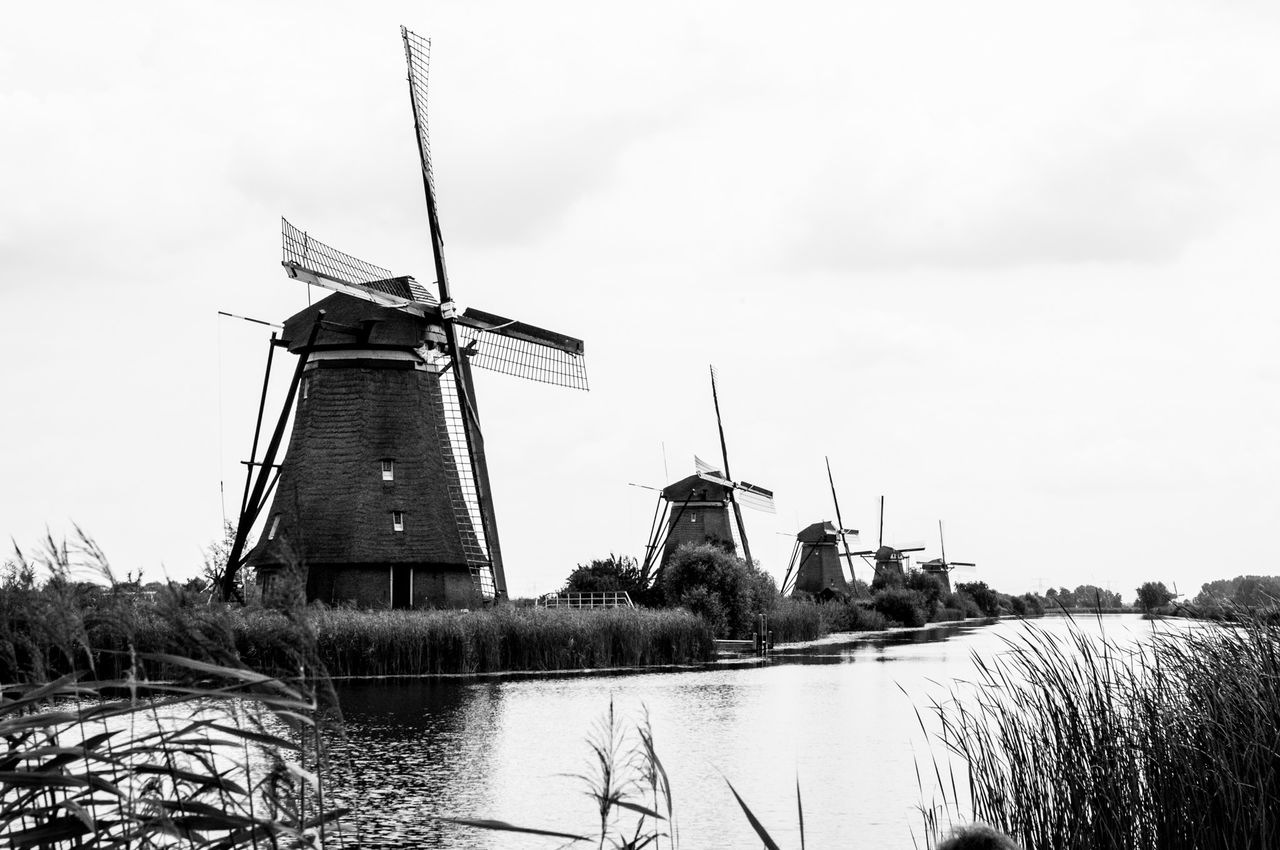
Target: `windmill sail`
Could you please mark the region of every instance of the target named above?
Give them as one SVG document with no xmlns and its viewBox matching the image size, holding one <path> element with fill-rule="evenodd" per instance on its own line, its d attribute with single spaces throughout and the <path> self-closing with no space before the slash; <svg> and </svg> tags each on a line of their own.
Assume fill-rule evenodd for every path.
<svg viewBox="0 0 1280 850">
<path fill-rule="evenodd" d="M 411 277 L 395 276 L 391 271 L 348 254 L 313 238 L 282 217 L 282 231 L 283 265 L 290 276 L 330 289 L 374 301 L 382 305 L 401 308 L 415 304 L 434 305 L 438 302 L 432 294 Z"/>
<path fill-rule="evenodd" d="M 401 32 L 406 54 L 412 103 L 415 116 L 420 120 L 415 121 L 423 174 L 433 197 L 435 193 L 434 178 L 431 158 L 428 127 L 426 119 L 427 114 L 427 101 L 430 55 L 430 41 L 402 27 Z"/>
<path fill-rule="evenodd" d="M 776 514 L 776 507 L 773 497 L 773 492 L 762 487 L 743 481 L 738 484 L 737 497 L 743 506 L 768 513 Z"/>
<path fill-rule="evenodd" d="M 476 367 L 563 387 L 587 390 L 588 385 L 583 354 L 584 344 L 581 340 L 468 307 L 458 318 L 458 335 L 464 349 L 471 351 L 470 364 Z"/>
</svg>

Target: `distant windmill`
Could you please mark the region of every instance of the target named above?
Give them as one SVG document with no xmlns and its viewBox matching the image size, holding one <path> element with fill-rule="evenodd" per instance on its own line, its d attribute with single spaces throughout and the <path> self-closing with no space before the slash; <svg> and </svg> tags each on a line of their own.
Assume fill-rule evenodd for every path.
<svg viewBox="0 0 1280 850">
<path fill-rule="evenodd" d="M 858 530 L 844 528 L 828 457 L 826 463 L 836 516 L 836 526 L 826 520 L 814 523 L 799 532 L 781 588 L 783 595 L 822 597 L 847 594 L 854 576 L 853 565 L 854 554 L 849 549 L 847 536 L 858 537 Z M 845 578 L 842 559 L 848 561 L 849 579 Z"/>
<path fill-rule="evenodd" d="M 975 568 L 976 564 L 969 562 L 961 562 L 947 561 L 945 554 L 945 541 L 943 531 L 943 522 L 939 520 L 939 529 L 941 557 L 924 562 L 919 565 L 921 570 L 928 574 L 936 576 L 942 583 L 948 593 L 951 592 L 950 572 L 958 568 Z"/>
<path fill-rule="evenodd" d="M 865 550 L 851 553 L 852 555 L 863 557 L 866 561 L 869 557 L 874 558 L 873 565 L 874 572 L 873 583 L 877 577 L 882 581 L 904 580 L 903 555 L 906 553 L 924 551 L 924 545 L 901 547 L 885 546 L 883 535 L 884 517 L 884 495 L 880 499 L 880 511 L 878 545 L 877 550 Z"/>
<path fill-rule="evenodd" d="M 446 271 L 426 121 L 426 91 L 429 42 L 401 27 L 439 298 L 411 277 L 401 277 L 317 241 L 283 221 L 284 267 L 289 277 L 336 292 L 287 320 L 279 342 L 298 356 L 285 404 L 262 460 L 257 460 L 257 434 L 236 535 L 222 584 L 224 598 L 234 594 L 236 571 L 245 563 L 255 567 L 265 586 L 290 563 L 304 566 L 308 599 L 390 607 L 467 606 L 508 595 L 471 366 L 566 387 L 587 389 L 581 340 L 474 309 L 460 310 L 454 301 Z M 248 536 L 273 489 L 276 493 L 258 544 L 242 559 Z M 275 459 L 296 398 L 294 425 L 283 464 Z"/>
<path fill-rule="evenodd" d="M 697 545 L 710 542 L 736 553 L 733 533 L 736 528 L 745 559 L 750 563 L 752 558 L 741 509 L 742 505 L 770 513 L 776 513 L 772 491 L 751 483 L 732 479 L 719 404 L 715 369 L 710 368 L 711 382 L 723 463 L 723 472 L 695 456 L 695 474 L 667 486 L 660 491 L 642 568 L 644 581 L 655 580 L 677 549 L 684 544 Z"/>
</svg>

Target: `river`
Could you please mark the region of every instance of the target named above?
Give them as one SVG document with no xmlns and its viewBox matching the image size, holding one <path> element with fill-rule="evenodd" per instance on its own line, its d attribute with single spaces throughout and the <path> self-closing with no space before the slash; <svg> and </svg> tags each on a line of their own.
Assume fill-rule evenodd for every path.
<svg viewBox="0 0 1280 850">
<path fill-rule="evenodd" d="M 588 737 L 609 711 L 610 700 L 629 729 L 648 710 L 659 754 L 670 777 L 681 846 L 698 850 L 760 846 L 725 782 L 732 784 L 783 847 L 800 847 L 795 792 L 797 777 L 803 793 L 807 846 L 822 848 L 922 848 L 918 767 L 926 780 L 941 746 L 926 741 L 915 712 L 928 713 L 929 698 L 945 696 L 951 682 L 973 676 L 972 655 L 995 656 L 1024 625 L 1013 620 L 981 625 L 943 625 L 867 639 L 837 636 L 815 645 L 780 649 L 767 664 L 637 674 L 465 680 L 433 679 L 340 683 L 348 740 L 332 749 L 336 795 L 354 809 L 345 826 L 359 828 L 363 847 L 535 848 L 563 846 L 563 840 L 469 829 L 433 819 L 439 816 L 497 819 L 525 826 L 590 834 L 599 818 L 578 774 L 592 772 Z M 1078 619 L 1079 628 L 1127 642 L 1150 632 L 1152 626 L 1134 614 Z M 1044 618 L 1032 626 L 1066 635 L 1069 625 L 1064 618 Z"/>
</svg>

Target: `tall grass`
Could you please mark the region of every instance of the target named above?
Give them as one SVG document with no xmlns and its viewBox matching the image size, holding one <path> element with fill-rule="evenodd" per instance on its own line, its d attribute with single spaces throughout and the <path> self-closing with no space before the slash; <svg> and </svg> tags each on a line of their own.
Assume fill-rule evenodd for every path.
<svg viewBox="0 0 1280 850">
<path fill-rule="evenodd" d="M 473 612 L 423 611 L 358 611 L 346 609 L 321 609 L 314 614 L 320 657 L 333 675 L 375 676 L 456 673 L 467 674 L 509 671 L 544 671 L 685 664 L 710 660 L 714 654 L 714 637 L 702 619 L 682 610 L 615 609 L 583 611 L 530 608 L 500 608 Z"/>
<path fill-rule="evenodd" d="M 973 688 L 934 705 L 943 744 L 966 763 L 961 777 L 938 775 L 941 799 L 923 807 L 926 826 L 935 835 L 942 821 L 953 816 L 984 820 L 1012 835 L 1028 850 L 1108 847 L 1174 850 L 1280 846 L 1280 627 L 1252 618 L 1235 627 L 1209 626 L 1181 633 L 1163 632 L 1138 645 L 1124 646 L 1104 638 L 1089 638 L 1077 629 L 1066 639 L 1029 627 L 994 660 L 975 658 L 978 676 Z"/>
<path fill-rule="evenodd" d="M 83 606 L 72 573 L 87 566 L 110 578 L 110 567 L 93 542 L 83 535 L 74 546 L 47 541 L 44 553 L 29 561 L 20 551 L 0 595 L 0 829 L 0 844 L 17 848 L 254 847 L 344 846 L 335 819 L 342 813 L 326 808 L 321 741 L 329 702 L 304 624 L 293 621 L 288 631 L 293 647 L 286 676 L 251 671 L 230 652 L 225 634 L 211 641 L 201 620 L 177 617 L 178 606 L 154 606 L 146 621 L 176 617 L 166 625 L 183 640 L 180 655 L 140 651 L 138 618 L 131 615 L 131 602 L 120 594 L 97 606 Z M 94 647 L 105 634 L 124 648 Z M 38 571 L 51 575 L 43 589 L 35 586 Z"/>
</svg>

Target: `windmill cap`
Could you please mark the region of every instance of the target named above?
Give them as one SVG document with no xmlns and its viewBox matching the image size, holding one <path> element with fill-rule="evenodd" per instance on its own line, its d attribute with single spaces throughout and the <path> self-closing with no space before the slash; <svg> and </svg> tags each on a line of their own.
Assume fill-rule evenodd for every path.
<svg viewBox="0 0 1280 850">
<path fill-rule="evenodd" d="M 694 474 L 669 485 L 662 490 L 663 499 L 673 502 L 682 502 L 686 500 L 697 501 L 723 501 L 727 499 L 728 488 L 713 481 L 709 481 L 700 474 Z M 717 470 L 710 474 L 721 475 Z"/>
</svg>

